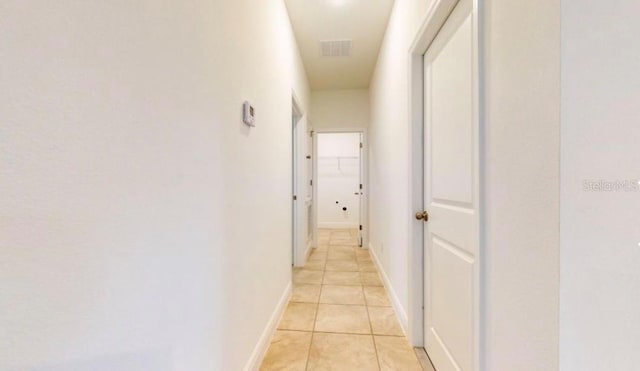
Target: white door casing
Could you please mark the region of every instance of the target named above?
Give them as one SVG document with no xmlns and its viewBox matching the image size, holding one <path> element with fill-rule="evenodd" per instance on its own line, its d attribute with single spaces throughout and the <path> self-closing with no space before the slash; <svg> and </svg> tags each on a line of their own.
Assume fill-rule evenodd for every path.
<svg viewBox="0 0 640 371">
<path fill-rule="evenodd" d="M 298 238 L 300 233 L 299 228 L 300 224 L 298 218 L 299 214 L 297 197 L 298 189 L 298 179 L 297 181 L 298 173 L 298 141 L 297 137 L 298 129 L 299 117 L 296 111 L 295 102 L 292 114 L 292 265 L 294 266 L 298 265 L 299 257 L 299 253 Z"/>
<path fill-rule="evenodd" d="M 367 192 L 368 186 L 368 162 L 367 141 L 367 131 L 363 128 L 348 128 L 318 129 L 314 129 L 312 134 L 313 154 L 312 169 L 313 185 L 312 189 L 313 195 L 312 199 L 313 223 L 314 235 L 313 247 L 318 247 L 317 234 L 317 229 L 320 228 L 319 217 L 319 207 L 318 202 L 319 198 L 318 189 L 319 178 L 318 171 L 318 160 L 319 156 L 318 145 L 318 138 L 320 134 L 335 133 L 359 133 L 363 147 L 360 152 L 360 181 L 363 185 L 363 190 L 359 198 L 360 222 L 363 228 L 360 234 L 363 249 L 368 247 L 368 206 L 368 196 Z"/>
<path fill-rule="evenodd" d="M 424 336 L 425 348 L 438 371 L 457 370 L 478 370 L 479 292 L 479 168 L 478 59 L 475 46 L 476 30 L 473 1 L 461 0 L 455 7 L 431 44 L 424 57 L 424 205 L 429 214 L 429 221 L 424 224 Z"/>
<path fill-rule="evenodd" d="M 306 141 L 305 134 L 305 116 L 294 94 L 292 101 L 292 265 L 300 267 L 304 265 L 306 258 L 307 242 L 307 210 L 305 202 L 307 196 L 305 182 L 306 176 L 305 161 L 305 145 Z"/>
<path fill-rule="evenodd" d="M 344 132 L 344 133 L 318 133 L 318 175 L 317 184 L 319 193 L 318 198 L 319 205 L 318 210 L 320 215 L 318 220 L 322 228 L 357 228 L 360 221 L 360 195 L 359 188 L 361 173 L 360 149 L 361 133 Z"/>
<path fill-rule="evenodd" d="M 366 223 L 364 222 L 365 216 L 365 211 L 363 199 L 364 187 L 364 158 L 363 154 L 364 150 L 364 142 L 363 133 L 360 133 L 360 144 L 359 159 L 360 163 L 359 166 L 359 184 L 356 193 L 358 193 L 359 215 L 359 219 L 358 242 L 360 247 L 363 247 L 364 238 L 363 225 Z"/>
</svg>

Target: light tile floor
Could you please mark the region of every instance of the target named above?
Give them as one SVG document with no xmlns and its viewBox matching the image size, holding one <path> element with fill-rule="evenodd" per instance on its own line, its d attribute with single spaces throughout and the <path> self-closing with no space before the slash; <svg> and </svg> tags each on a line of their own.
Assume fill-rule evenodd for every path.
<svg viewBox="0 0 640 371">
<path fill-rule="evenodd" d="M 346 370 L 350 371 L 389 370 L 406 371 L 423 370 L 416 354 L 404 336 L 374 264 L 368 251 L 357 246 L 357 230 L 319 230 L 318 238 L 320 246 L 314 250 L 304 267 L 293 271 L 293 290 L 290 300 L 260 369 L 265 371 L 278 370 L 296 371 L 309 370 Z"/>
</svg>

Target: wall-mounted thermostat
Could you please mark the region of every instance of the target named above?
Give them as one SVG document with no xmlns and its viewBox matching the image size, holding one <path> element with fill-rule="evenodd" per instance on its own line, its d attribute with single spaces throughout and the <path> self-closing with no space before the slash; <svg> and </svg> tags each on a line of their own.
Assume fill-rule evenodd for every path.
<svg viewBox="0 0 640 371">
<path fill-rule="evenodd" d="M 245 101 L 243 105 L 243 122 L 247 125 L 253 127 L 255 126 L 255 111 L 253 106 L 247 101 Z"/>
</svg>

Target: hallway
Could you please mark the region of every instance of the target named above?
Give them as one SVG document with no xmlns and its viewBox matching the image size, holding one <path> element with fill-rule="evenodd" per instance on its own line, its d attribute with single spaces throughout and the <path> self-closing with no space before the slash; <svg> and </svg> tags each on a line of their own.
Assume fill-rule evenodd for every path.
<svg viewBox="0 0 640 371">
<path fill-rule="evenodd" d="M 301 370 L 623 371 L 640 369 L 640 145 L 640 41 L 640 1 L 354 0 L 227 0 L 153 1 L 3 0 L 0 4 L 0 310 L 0 371 L 224 371 Z M 348 146 L 323 146 L 324 138 L 349 136 Z"/>
<path fill-rule="evenodd" d="M 357 230 L 320 229 L 318 233 L 319 247 L 313 250 L 304 268 L 294 268 L 292 294 L 260 370 L 422 370 L 415 353 L 404 336 L 369 251 L 357 247 Z"/>
</svg>

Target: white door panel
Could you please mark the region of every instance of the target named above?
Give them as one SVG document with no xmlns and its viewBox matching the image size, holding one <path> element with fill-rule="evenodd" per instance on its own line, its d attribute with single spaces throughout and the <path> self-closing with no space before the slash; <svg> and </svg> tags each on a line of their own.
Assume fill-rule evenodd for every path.
<svg viewBox="0 0 640 371">
<path fill-rule="evenodd" d="M 477 259 L 479 242 L 478 233 L 478 148 L 477 91 L 474 44 L 473 4 L 471 0 L 460 0 L 424 56 L 424 89 L 425 102 L 424 121 L 425 207 L 429 214 L 429 220 L 425 225 L 425 285 L 425 347 L 438 371 L 455 370 L 475 370 L 477 366 Z"/>
<path fill-rule="evenodd" d="M 432 276 L 431 285 L 431 324 L 430 335 L 427 339 L 427 343 L 435 341 L 435 348 L 445 350 L 450 353 L 451 357 L 462 370 L 470 370 L 472 351 L 472 342 L 470 329 L 472 325 L 471 306 L 474 257 L 465 253 L 457 247 L 433 236 L 431 243 Z M 448 368 L 439 367 L 439 371 Z M 445 365 L 451 362 L 445 361 Z M 454 367 L 450 369 L 458 369 Z"/>
<path fill-rule="evenodd" d="M 476 216 L 473 210 L 461 207 L 442 204 L 432 202 L 429 206 L 428 210 L 430 215 L 429 226 L 432 235 L 437 236 L 448 241 L 458 248 L 463 250 L 472 255 L 476 253 L 474 241 L 476 237 L 474 233 L 474 225 Z"/>
<path fill-rule="evenodd" d="M 465 21 L 438 54 L 433 56 L 432 62 L 429 67 L 430 90 L 438 94 L 431 94 L 431 126 L 432 136 L 438 140 L 431 141 L 432 159 L 432 175 L 431 179 L 432 195 L 434 199 L 463 202 L 469 204 L 473 201 L 473 184 L 472 127 L 468 124 L 472 116 L 471 93 L 471 76 L 470 53 L 472 44 L 470 36 L 471 20 L 468 16 Z"/>
</svg>

